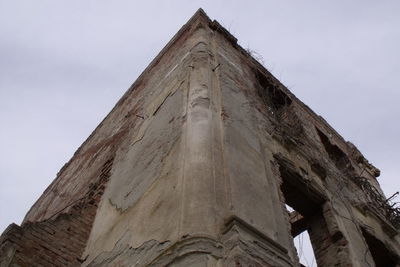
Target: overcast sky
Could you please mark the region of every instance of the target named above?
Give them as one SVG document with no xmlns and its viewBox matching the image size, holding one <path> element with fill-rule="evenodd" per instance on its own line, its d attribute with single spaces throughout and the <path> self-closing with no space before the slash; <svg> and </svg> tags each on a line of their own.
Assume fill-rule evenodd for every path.
<svg viewBox="0 0 400 267">
<path fill-rule="evenodd" d="M 379 180 L 386 194 L 390 195 L 400 189 L 399 171 L 400 149 L 399 140 L 400 90 L 400 1 L 160 1 L 121 1 L 89 0 L 37 1 L 0 0 L 0 233 L 11 221 L 19 224 L 30 207 L 55 177 L 57 172 L 111 109 L 121 96 L 169 40 L 200 6 L 212 19 L 216 19 L 238 38 L 240 44 L 262 55 L 265 66 L 299 98 L 325 119 L 346 139 L 354 143 L 367 158 L 383 172 Z"/>
</svg>

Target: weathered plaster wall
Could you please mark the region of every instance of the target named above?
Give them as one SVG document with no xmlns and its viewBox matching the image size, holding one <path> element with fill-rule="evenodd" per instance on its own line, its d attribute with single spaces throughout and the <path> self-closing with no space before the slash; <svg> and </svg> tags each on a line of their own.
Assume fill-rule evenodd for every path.
<svg viewBox="0 0 400 267">
<path fill-rule="evenodd" d="M 133 131 L 129 142 L 118 151 L 113 173 L 98 212 L 87 247 L 88 263 L 93 259 L 103 258 L 102 252 L 114 250 L 116 244 L 122 240 L 132 248 L 142 248 L 149 240 L 154 240 L 160 244 L 168 244 L 180 241 L 183 237 L 196 236 L 201 239 L 209 236 L 216 238 L 218 230 L 215 213 L 217 208 L 214 171 L 215 167 L 213 148 L 214 119 L 212 104 L 210 56 L 208 35 L 212 32 L 207 28 L 207 20 L 200 20 L 192 29 L 190 37 L 179 48 L 180 53 L 174 56 L 169 65 L 163 65 L 158 71 L 158 75 L 150 77 L 149 86 L 144 89 L 147 95 L 145 121 Z"/>
</svg>

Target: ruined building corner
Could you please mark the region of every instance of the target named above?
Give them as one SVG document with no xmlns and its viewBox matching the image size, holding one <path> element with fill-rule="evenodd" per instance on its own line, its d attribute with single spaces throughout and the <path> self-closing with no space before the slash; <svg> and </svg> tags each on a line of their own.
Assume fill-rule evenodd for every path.
<svg viewBox="0 0 400 267">
<path fill-rule="evenodd" d="M 28 212 L 21 226 L 12 223 L 0 237 L 0 266 L 301 266 L 293 239 L 305 230 L 309 234 L 318 266 L 399 266 L 400 246 L 399 237 L 400 221 L 399 210 L 386 199 L 378 183 L 379 170 L 369 163 L 353 144 L 346 141 L 326 122 L 305 105 L 237 43 L 236 38 L 217 22 L 211 21 L 201 8 L 178 32 L 127 91 L 112 110 L 82 145 Z"/>
</svg>

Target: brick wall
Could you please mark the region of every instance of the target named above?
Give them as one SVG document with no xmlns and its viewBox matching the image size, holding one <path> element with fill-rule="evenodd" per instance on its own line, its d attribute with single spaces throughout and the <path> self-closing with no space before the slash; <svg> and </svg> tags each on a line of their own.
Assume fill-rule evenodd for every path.
<svg viewBox="0 0 400 267">
<path fill-rule="evenodd" d="M 21 266 L 79 266 L 82 260 L 81 256 L 83 252 L 91 230 L 92 224 L 96 214 L 98 204 L 104 191 L 104 189 L 110 175 L 113 159 L 111 159 L 105 162 L 96 181 L 91 184 L 85 196 L 74 203 L 68 205 L 48 219 L 40 222 L 27 222 L 20 226 L 12 223 L 0 237 L 0 266 L 8 266 L 12 265 Z"/>
</svg>

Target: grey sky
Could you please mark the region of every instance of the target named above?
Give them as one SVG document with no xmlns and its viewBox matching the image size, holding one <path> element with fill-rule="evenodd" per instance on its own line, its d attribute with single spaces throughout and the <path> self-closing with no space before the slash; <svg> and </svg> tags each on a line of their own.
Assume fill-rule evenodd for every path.
<svg viewBox="0 0 400 267">
<path fill-rule="evenodd" d="M 103 0 L 71 1 L 40 0 L 36 1 L 0 0 L 0 233 L 11 222 L 20 223 L 25 213 L 55 177 L 57 172 L 109 111 L 125 91 L 169 40 L 200 6 L 212 19 L 216 19 L 236 36 L 243 47 L 252 49 L 262 56 L 266 67 L 298 97 L 324 118 L 347 140 L 353 142 L 370 161 L 383 171 L 379 180 L 386 194 L 390 195 L 400 189 L 399 171 L 400 147 L 398 139 L 400 135 L 399 117 L 400 83 L 400 1 L 261 1 L 232 1 L 139 1 L 107 1 Z"/>
</svg>

